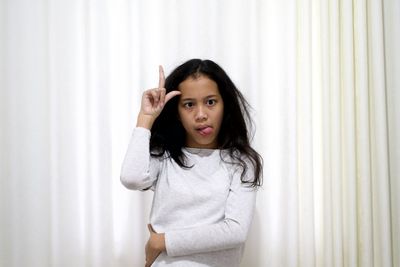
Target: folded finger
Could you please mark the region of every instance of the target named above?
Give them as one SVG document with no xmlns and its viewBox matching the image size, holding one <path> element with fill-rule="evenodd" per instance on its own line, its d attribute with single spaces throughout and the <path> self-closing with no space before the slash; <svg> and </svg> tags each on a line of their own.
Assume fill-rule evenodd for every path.
<svg viewBox="0 0 400 267">
<path fill-rule="evenodd" d="M 180 95 L 182 93 L 179 91 L 174 90 L 176 91 L 172 91 L 167 94 L 166 93 L 165 99 L 165 103 L 166 103 L 171 99 L 176 96 Z"/>
<path fill-rule="evenodd" d="M 151 89 L 151 93 L 153 100 L 153 104 L 158 104 L 159 100 L 159 95 L 160 95 L 158 91 L 158 89 L 153 89 L 152 91 Z"/>
</svg>

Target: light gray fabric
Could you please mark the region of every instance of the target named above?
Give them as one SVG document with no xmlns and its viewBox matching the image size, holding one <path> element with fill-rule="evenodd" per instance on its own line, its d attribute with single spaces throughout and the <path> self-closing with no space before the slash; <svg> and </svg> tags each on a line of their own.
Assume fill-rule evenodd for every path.
<svg viewBox="0 0 400 267">
<path fill-rule="evenodd" d="M 181 168 L 171 159 L 150 157 L 149 148 L 150 131 L 143 128 L 135 128 L 121 169 L 121 181 L 128 189 L 141 190 L 151 187 L 154 193 L 150 222 L 157 233 L 165 233 L 167 252 L 162 253 L 152 266 L 160 267 L 165 266 L 205 266 L 232 267 L 239 266 L 244 246 L 254 213 L 256 194 L 256 190 L 242 184 L 240 178 L 240 170 L 229 164 L 222 161 L 221 156 L 228 160 L 227 154 L 223 151 L 216 149 L 206 149 L 184 148 L 184 153 L 187 157 L 187 163 L 193 168 L 187 169 Z M 248 171 L 247 179 L 252 180 L 253 171 Z"/>
</svg>

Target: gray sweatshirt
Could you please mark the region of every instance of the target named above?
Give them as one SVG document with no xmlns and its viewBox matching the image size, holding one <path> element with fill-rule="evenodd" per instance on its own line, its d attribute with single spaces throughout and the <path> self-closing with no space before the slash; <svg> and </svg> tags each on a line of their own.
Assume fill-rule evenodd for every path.
<svg viewBox="0 0 400 267">
<path fill-rule="evenodd" d="M 179 167 L 171 157 L 155 158 L 150 156 L 149 147 L 150 131 L 144 128 L 136 127 L 133 132 L 121 170 L 121 181 L 128 189 L 139 190 L 150 188 L 154 191 L 150 222 L 157 233 L 165 233 L 166 252 L 161 253 L 152 266 L 156 267 L 167 266 L 177 266 L 194 267 L 199 266 L 232 267 L 239 266 L 241 260 L 244 247 L 253 216 L 256 197 L 256 190 L 241 183 L 240 176 L 241 170 L 234 165 L 223 162 L 221 156 L 228 160 L 228 155 L 224 150 L 212 149 L 184 148 L 183 152 L 187 158 L 187 164 L 193 168 L 186 169 Z M 252 180 L 252 173 L 250 166 L 245 179 Z"/>
</svg>

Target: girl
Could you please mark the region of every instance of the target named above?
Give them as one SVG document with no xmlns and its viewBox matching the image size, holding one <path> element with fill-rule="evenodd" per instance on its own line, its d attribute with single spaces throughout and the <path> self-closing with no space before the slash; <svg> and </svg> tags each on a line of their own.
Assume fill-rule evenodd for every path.
<svg viewBox="0 0 400 267">
<path fill-rule="evenodd" d="M 149 227 L 150 237 L 146 245 L 146 266 L 204 266 L 232 267 L 239 266 L 254 210 L 257 188 L 261 185 L 262 173 L 262 158 L 250 145 L 246 122 L 250 122 L 247 102 L 221 67 L 209 60 L 192 59 L 178 67 L 165 80 L 162 67 L 159 68 L 159 87 L 144 91 L 136 127 L 133 132 L 121 170 L 121 181 L 127 188 L 137 190 L 153 190 L 154 194 Z"/>
</svg>

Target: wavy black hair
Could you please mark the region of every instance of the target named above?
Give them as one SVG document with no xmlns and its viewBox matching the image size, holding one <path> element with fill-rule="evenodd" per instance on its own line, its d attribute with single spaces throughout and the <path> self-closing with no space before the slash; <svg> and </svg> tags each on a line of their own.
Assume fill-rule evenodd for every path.
<svg viewBox="0 0 400 267">
<path fill-rule="evenodd" d="M 218 144 L 220 149 L 227 150 L 231 159 L 230 163 L 241 167 L 241 181 L 254 187 L 262 186 L 262 157 L 251 147 L 249 139 L 251 138 L 248 129 L 252 124 L 249 111 L 250 106 L 244 97 L 221 67 L 211 60 L 191 59 L 179 66 L 168 75 L 165 82 L 165 87 L 167 93 L 178 89 L 179 85 L 188 78 L 196 78 L 200 76 L 204 76 L 214 81 L 217 85 L 224 104 L 224 114 L 218 136 Z M 179 96 L 171 99 L 165 106 L 163 110 L 154 123 L 151 129 L 150 147 L 151 155 L 155 157 L 160 157 L 165 154 L 172 158 L 180 167 L 185 168 L 192 167 L 186 165 L 185 156 L 182 150 L 186 143 L 186 133 L 179 119 L 178 108 Z M 254 170 L 254 180 L 244 179 L 248 168 L 248 164 L 251 164 Z"/>
</svg>

